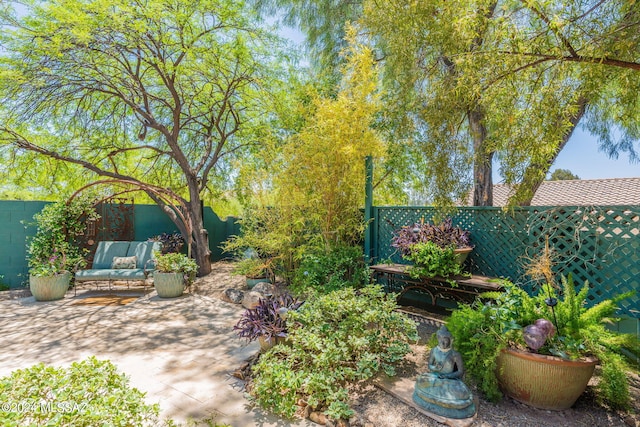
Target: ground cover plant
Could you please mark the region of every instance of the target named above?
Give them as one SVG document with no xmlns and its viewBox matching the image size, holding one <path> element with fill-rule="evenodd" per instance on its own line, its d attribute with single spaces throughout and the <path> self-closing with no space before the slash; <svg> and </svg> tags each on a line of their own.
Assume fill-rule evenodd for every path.
<svg viewBox="0 0 640 427">
<path fill-rule="evenodd" d="M 106 360 L 99 360 L 92 356 L 67 368 L 59 368 L 39 364 L 27 369 L 19 369 L 0 379 L 0 426 L 54 425 L 71 427 L 107 425 L 112 426 L 158 426 L 159 408 L 157 404 L 151 405 L 145 403 L 144 399 L 145 393 L 129 386 L 128 380 L 125 375 L 117 372 L 115 365 Z"/>
<path fill-rule="evenodd" d="M 368 286 L 361 289 L 346 288 L 322 295 L 306 302 L 299 310 L 289 312 L 287 320 L 289 326 L 288 343 L 277 345 L 261 357 L 253 369 L 253 379 L 250 389 L 251 394 L 260 405 L 282 416 L 291 417 L 308 405 L 312 410 L 323 412 L 332 419 L 347 419 L 353 412 L 348 405 L 348 386 L 364 383 L 381 372 L 391 375 L 395 374 L 395 366 L 410 350 L 410 342 L 417 340 L 416 324 L 405 315 L 395 311 L 397 306 L 393 296 L 385 294 L 379 286 Z"/>
</svg>

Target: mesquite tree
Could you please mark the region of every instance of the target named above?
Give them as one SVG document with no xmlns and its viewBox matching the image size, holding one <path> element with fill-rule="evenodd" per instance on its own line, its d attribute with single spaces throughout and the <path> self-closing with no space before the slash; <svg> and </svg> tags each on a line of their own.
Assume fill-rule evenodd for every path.
<svg viewBox="0 0 640 427">
<path fill-rule="evenodd" d="M 281 61 L 274 61 L 280 41 L 259 27 L 255 18 L 242 2 L 217 0 L 95 0 L 33 1 L 17 14 L 3 9 L 0 57 L 0 145 L 4 159 L 17 162 L 34 153 L 73 166 L 64 170 L 66 174 L 81 174 L 84 182 L 98 179 L 110 183 L 123 183 L 139 188 L 163 208 L 186 238 L 192 242 L 191 251 L 199 266 L 199 275 L 210 273 L 208 236 L 203 224 L 201 197 L 229 172 L 230 158 L 256 143 L 265 116 L 265 88 L 275 92 L 274 76 Z"/>
</svg>

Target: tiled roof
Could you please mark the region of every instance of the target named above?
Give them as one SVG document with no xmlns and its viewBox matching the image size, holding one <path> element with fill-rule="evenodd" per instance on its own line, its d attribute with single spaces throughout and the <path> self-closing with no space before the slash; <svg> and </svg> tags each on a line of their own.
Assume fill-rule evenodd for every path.
<svg viewBox="0 0 640 427">
<path fill-rule="evenodd" d="M 640 205 L 640 177 L 638 178 L 617 178 L 607 179 L 546 181 L 542 183 L 532 199 L 531 206 L 589 206 Z M 493 206 L 504 206 L 510 194 L 510 187 L 504 184 L 496 184 L 493 189 Z"/>
</svg>

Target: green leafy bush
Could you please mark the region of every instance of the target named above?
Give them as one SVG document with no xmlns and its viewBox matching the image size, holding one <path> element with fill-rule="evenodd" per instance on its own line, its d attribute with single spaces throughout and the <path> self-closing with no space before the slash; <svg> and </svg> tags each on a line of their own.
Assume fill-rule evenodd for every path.
<svg viewBox="0 0 640 427">
<path fill-rule="evenodd" d="M 76 426 L 153 426 L 158 425 L 159 408 L 157 404 L 149 405 L 144 402 L 145 393 L 129 386 L 126 376 L 117 372 L 116 367 L 109 361 L 99 361 L 93 356 L 66 368 L 57 368 L 40 364 L 27 369 L 16 370 L 9 375 L 0 379 L 0 426 L 33 426 L 38 425 L 75 427 Z"/>
<path fill-rule="evenodd" d="M 304 294 L 312 290 L 319 292 L 323 294 L 349 286 L 354 287 L 359 287 L 369 282 L 369 269 L 364 265 L 362 248 L 358 246 L 337 246 L 326 252 L 304 254 L 301 263 L 297 270 L 291 287 L 294 292 Z"/>
<path fill-rule="evenodd" d="M 9 285 L 4 283 L 3 281 L 4 277 L 3 275 L 0 275 L 0 291 L 5 291 L 10 289 L 10 287 Z"/>
<path fill-rule="evenodd" d="M 99 218 L 90 200 L 77 198 L 68 203 L 60 202 L 48 204 L 38 213 L 33 216 L 35 223 L 27 225 L 35 225 L 37 229 L 35 235 L 30 239 L 27 252 L 28 253 L 29 273 L 34 276 L 49 276 L 73 270 L 77 267 L 81 267 L 85 263 L 84 256 L 86 252 L 77 245 L 75 239 L 84 233 L 86 226 L 86 221 Z"/>
<path fill-rule="evenodd" d="M 289 336 L 287 345 L 277 345 L 261 357 L 254 369 L 252 394 L 260 405 L 281 415 L 292 417 L 300 408 L 297 404 L 301 398 L 315 410 L 321 410 L 332 419 L 348 418 L 352 413 L 349 407 L 347 386 L 370 379 L 382 371 L 390 375 L 395 375 L 394 365 L 410 351 L 409 342 L 417 340 L 416 325 L 411 319 L 395 310 L 397 306 L 393 295 L 386 295 L 379 286 L 368 286 L 360 290 L 349 288 L 338 290 L 306 302 L 299 310 L 289 312 Z"/>
<path fill-rule="evenodd" d="M 198 270 L 198 266 L 195 260 L 186 256 L 185 254 L 171 252 L 164 254 L 158 252 L 154 252 L 156 268 L 158 272 L 171 273 L 183 273 L 188 287 L 191 285 L 195 279 Z"/>
<path fill-rule="evenodd" d="M 461 265 L 457 260 L 456 254 L 454 253 L 455 247 L 453 246 L 442 248 L 432 241 L 417 243 L 412 246 L 409 253 L 403 257 L 415 264 L 409 268 L 408 273 L 412 278 L 431 277 L 447 277 L 451 275 L 461 275 L 465 274 Z M 452 280 L 449 282 L 453 285 L 457 283 Z"/>
</svg>

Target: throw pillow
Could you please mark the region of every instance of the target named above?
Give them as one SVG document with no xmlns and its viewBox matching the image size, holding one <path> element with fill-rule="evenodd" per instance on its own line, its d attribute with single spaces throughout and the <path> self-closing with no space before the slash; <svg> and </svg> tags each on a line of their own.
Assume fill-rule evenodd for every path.
<svg viewBox="0 0 640 427">
<path fill-rule="evenodd" d="M 120 257 L 114 256 L 111 267 L 113 269 L 136 269 L 137 256 L 124 257 Z"/>
</svg>

